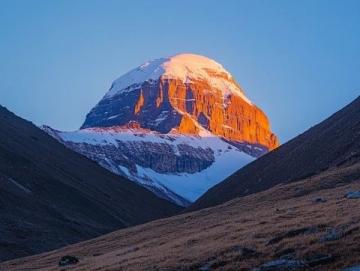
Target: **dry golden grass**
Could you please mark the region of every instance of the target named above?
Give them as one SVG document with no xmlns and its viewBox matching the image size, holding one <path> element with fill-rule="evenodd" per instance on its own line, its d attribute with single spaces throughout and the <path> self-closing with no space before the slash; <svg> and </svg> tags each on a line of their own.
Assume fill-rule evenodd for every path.
<svg viewBox="0 0 360 271">
<path fill-rule="evenodd" d="M 295 251 L 295 258 L 300 259 L 321 253 L 334 255 L 335 260 L 329 264 L 307 267 L 306 270 L 340 270 L 345 267 L 360 263 L 360 199 L 344 199 L 345 192 L 360 189 L 359 175 L 360 163 L 346 168 L 332 169 L 314 177 L 287 185 L 280 185 L 266 191 L 228 202 L 222 205 L 153 222 L 119 231 L 88 241 L 73 245 L 51 252 L 7 262 L 0 264 L 0 270 L 196 270 L 210 262 L 212 270 L 250 270 L 270 260 L 277 259 L 283 250 Z M 329 229 L 342 228 L 344 233 L 339 240 L 324 242 L 320 241 Z M 58 268 L 59 259 L 65 255 L 72 255 L 80 258 L 78 264 L 64 268 Z M 240 246 L 256 250 L 255 255 L 243 255 Z M 305 227 L 312 227 L 318 230 L 302 233 L 291 232 Z M 313 202 L 316 197 L 323 197 L 327 202 L 317 203 Z M 267 243 L 272 239 L 271 244 Z"/>
</svg>

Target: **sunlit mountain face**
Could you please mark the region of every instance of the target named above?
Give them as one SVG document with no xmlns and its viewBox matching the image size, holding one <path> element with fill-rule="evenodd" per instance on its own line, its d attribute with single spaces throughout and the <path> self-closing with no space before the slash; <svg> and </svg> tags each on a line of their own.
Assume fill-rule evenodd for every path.
<svg viewBox="0 0 360 271">
<path fill-rule="evenodd" d="M 279 145 L 277 138 L 271 131 L 269 121 L 263 111 L 247 98 L 243 90 L 228 71 L 221 65 L 213 60 L 203 56 L 191 54 L 181 54 L 171 57 L 149 61 L 125 74 L 113 82 L 110 89 L 103 98 L 88 114 L 80 130 L 72 132 L 61 132 L 45 126 L 44 130 L 72 149 L 96 161 L 104 167 L 120 175 L 125 176 L 149 189 L 159 196 L 180 205 L 185 206 L 195 200 L 210 188 L 253 160 Z"/>
</svg>

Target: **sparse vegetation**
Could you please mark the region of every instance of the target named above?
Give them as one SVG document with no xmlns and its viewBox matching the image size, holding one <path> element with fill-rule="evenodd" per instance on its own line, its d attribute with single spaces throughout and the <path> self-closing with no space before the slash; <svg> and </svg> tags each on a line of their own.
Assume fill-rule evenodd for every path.
<svg viewBox="0 0 360 271">
<path fill-rule="evenodd" d="M 335 271 L 358 265 L 360 261 L 360 200 L 348 199 L 344 196 L 347 191 L 355 191 L 360 189 L 360 163 L 346 167 L 330 169 L 318 175 L 290 184 L 276 186 L 269 190 L 234 200 L 218 206 L 202 210 L 152 222 L 131 228 L 118 231 L 89 241 L 73 245 L 53 252 L 4 263 L 0 265 L 0 270 L 26 270 L 31 267 L 35 270 L 58 270 L 57 264 L 61 255 L 73 255 L 82 259 L 80 263 L 72 266 L 71 270 L 242 270 L 250 270 L 261 267 L 272 261 L 283 260 L 278 262 L 283 264 L 294 263 L 304 263 L 295 270 L 318 270 Z M 337 238 L 323 242 L 322 238 L 333 231 L 343 231 Z M 328 200 L 320 204 L 313 201 L 319 197 Z M 303 192 L 299 196 L 299 187 Z"/>
</svg>

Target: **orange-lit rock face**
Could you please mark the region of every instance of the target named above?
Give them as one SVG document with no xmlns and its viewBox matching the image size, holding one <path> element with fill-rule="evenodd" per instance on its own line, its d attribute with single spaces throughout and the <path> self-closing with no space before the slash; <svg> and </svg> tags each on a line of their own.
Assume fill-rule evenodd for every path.
<svg viewBox="0 0 360 271">
<path fill-rule="evenodd" d="M 179 80 L 172 80 L 160 78 L 157 82 L 149 83 L 144 83 L 140 88 L 128 93 L 121 94 L 119 97 L 115 97 L 110 101 L 105 101 L 104 105 L 100 103 L 98 107 L 99 112 L 90 112 L 89 115 L 102 116 L 107 112 L 110 116 L 110 118 L 102 117 L 99 123 L 92 125 L 96 127 L 103 126 L 127 125 L 130 121 L 136 121 L 141 127 L 150 129 L 165 133 L 175 130 L 180 133 L 197 135 L 202 127 L 213 134 L 224 138 L 230 141 L 242 142 L 254 144 L 259 144 L 271 150 L 278 146 L 278 142 L 277 138 L 271 131 L 268 119 L 261 109 L 256 106 L 245 101 L 240 96 L 233 94 L 223 95 L 222 91 L 211 87 L 210 85 L 203 81 L 198 81 L 190 83 L 184 83 Z"/>
<path fill-rule="evenodd" d="M 192 130 L 195 135 L 200 131 L 196 126 L 196 122 L 214 134 L 225 138 L 229 140 L 242 141 L 264 145 L 270 150 L 276 148 L 278 145 L 277 137 L 271 132 L 268 119 L 261 109 L 244 101 L 241 97 L 231 94 L 225 98 L 219 89 L 215 95 L 212 91 L 207 91 L 212 88 L 205 82 L 196 82 L 187 84 L 174 80 L 166 80 L 163 84 L 167 90 L 169 102 L 173 108 L 180 112 L 185 112 L 189 114 L 181 118 L 180 126 L 176 127 L 179 132 L 188 133 Z M 190 115 L 193 121 L 188 120 Z"/>
<path fill-rule="evenodd" d="M 198 134 L 205 129 L 212 134 L 233 142 L 264 146 L 268 151 L 278 147 L 278 139 L 271 131 L 268 119 L 262 110 L 248 100 L 240 87 L 231 75 L 219 64 L 208 58 L 195 55 L 183 54 L 167 59 L 161 59 L 148 62 L 142 65 L 115 81 L 108 93 L 88 115 L 82 128 L 97 127 L 122 126 L 132 121 L 136 121 L 143 128 L 154 130 L 163 133 L 174 131 L 186 134 Z"/>
<path fill-rule="evenodd" d="M 196 124 L 195 120 L 188 115 L 186 113 L 181 119 L 180 123 L 178 127 L 175 127 L 177 131 L 183 134 L 194 135 L 195 135 L 199 134 L 200 130 L 200 129 Z"/>
<path fill-rule="evenodd" d="M 139 114 L 140 111 L 144 104 L 144 98 L 142 90 L 140 92 L 140 96 L 135 106 L 134 112 L 135 114 Z"/>
</svg>

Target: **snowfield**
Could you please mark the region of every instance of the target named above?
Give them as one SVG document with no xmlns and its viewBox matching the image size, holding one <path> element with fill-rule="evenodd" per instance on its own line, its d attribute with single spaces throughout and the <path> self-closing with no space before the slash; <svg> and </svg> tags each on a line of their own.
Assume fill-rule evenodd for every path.
<svg viewBox="0 0 360 271">
<path fill-rule="evenodd" d="M 153 131 L 142 129 L 133 129 L 117 127 L 103 128 L 91 128 L 70 132 L 62 132 L 54 130 L 49 127 L 42 127 L 46 132 L 59 140 L 64 144 L 90 158 L 96 161 L 101 165 L 115 173 L 126 177 L 146 187 L 162 197 L 172 201 L 180 205 L 187 205 L 194 201 L 210 188 L 220 182 L 240 168 L 254 160 L 255 158 L 241 151 L 234 146 L 229 144 L 205 130 L 202 131 L 199 136 L 182 135 L 174 131 L 168 134 L 161 134 Z M 103 150 L 113 148 L 115 152 L 121 152 L 119 144 L 128 146 L 130 152 L 135 155 L 140 156 L 146 156 L 150 150 L 141 147 L 145 143 L 153 143 L 155 147 L 159 145 L 159 153 L 164 145 L 170 147 L 178 158 L 181 156 L 180 147 L 188 146 L 195 151 L 190 154 L 195 157 L 202 152 L 211 150 L 213 154 L 214 160 L 211 165 L 200 171 L 195 173 L 183 172 L 160 172 L 153 168 L 138 164 L 133 165 L 133 159 L 129 158 L 128 163 L 120 162 L 116 155 L 111 157 Z M 135 165 L 136 171 L 132 169 Z M 92 148 L 97 146 L 100 148 Z"/>
<path fill-rule="evenodd" d="M 191 202 L 193 202 L 209 189 L 229 176 L 240 168 L 254 160 L 254 158 L 240 151 L 233 147 L 233 149 L 221 151 L 221 149 L 217 151 L 215 162 L 208 168 L 200 172 L 192 174 L 186 173 L 176 175 L 172 174 L 161 174 L 156 172 L 149 168 L 143 168 L 138 166 L 138 178 L 149 178 L 160 184 L 165 186 L 172 191 L 180 195 Z"/>
</svg>

